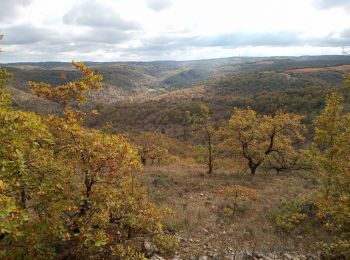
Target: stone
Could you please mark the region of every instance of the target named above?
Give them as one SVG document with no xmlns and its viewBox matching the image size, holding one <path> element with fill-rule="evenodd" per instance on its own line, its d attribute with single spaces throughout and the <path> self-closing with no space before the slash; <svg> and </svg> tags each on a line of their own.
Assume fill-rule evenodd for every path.
<svg viewBox="0 0 350 260">
<path fill-rule="evenodd" d="M 296 260 L 297 258 L 291 254 L 289 253 L 284 253 L 283 255 L 286 260 Z"/>
<path fill-rule="evenodd" d="M 210 232 L 205 228 L 202 229 L 204 233 L 208 234 Z"/>
<path fill-rule="evenodd" d="M 154 245 L 149 241 L 145 240 L 143 246 L 143 247 L 145 254 L 147 257 L 151 257 L 152 255 L 158 251 L 158 250 L 155 245 Z"/>
<path fill-rule="evenodd" d="M 164 260 L 166 259 L 162 257 L 155 254 L 156 255 L 154 255 L 149 259 L 152 260 Z"/>
</svg>

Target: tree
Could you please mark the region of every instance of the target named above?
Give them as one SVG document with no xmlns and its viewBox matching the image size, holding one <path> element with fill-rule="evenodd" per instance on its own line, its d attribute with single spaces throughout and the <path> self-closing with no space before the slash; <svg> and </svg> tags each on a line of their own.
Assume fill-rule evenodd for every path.
<svg viewBox="0 0 350 260">
<path fill-rule="evenodd" d="M 317 200 L 317 205 L 319 209 L 318 216 L 323 222 L 324 226 L 330 231 L 334 239 L 334 243 L 323 243 L 324 253 L 329 257 L 337 255 L 346 259 L 350 257 L 350 188 L 350 174 L 349 170 L 350 166 L 350 145 L 350 114 L 344 114 L 343 109 L 343 97 L 335 93 L 331 93 L 327 98 L 324 111 L 315 119 L 314 154 L 314 158 L 317 163 L 319 175 L 322 181 L 322 188 L 319 196 Z"/>
<path fill-rule="evenodd" d="M 313 168 L 312 164 L 311 159 L 307 151 L 300 151 L 296 149 L 289 149 L 287 147 L 279 153 L 272 153 L 266 160 L 263 164 L 264 168 L 268 170 L 275 170 L 277 174 L 300 170 L 310 170 Z"/>
<path fill-rule="evenodd" d="M 240 185 L 229 185 L 219 190 L 220 195 L 226 200 L 233 204 L 232 214 L 230 215 L 234 216 L 236 214 L 238 203 L 249 200 L 256 200 L 258 197 L 256 189 L 255 189 Z"/>
<path fill-rule="evenodd" d="M 286 247 L 288 238 L 292 238 L 292 235 L 303 222 L 307 218 L 307 214 L 304 213 L 301 209 L 303 205 L 303 201 L 296 200 L 294 201 L 283 201 L 281 205 L 278 209 L 272 216 L 273 223 L 277 233 L 281 236 L 282 240 L 282 253 L 286 252 Z M 283 257 L 284 259 L 284 254 Z"/>
<path fill-rule="evenodd" d="M 303 131 L 304 127 L 301 123 L 302 116 L 289 113 L 284 113 L 278 110 L 275 116 L 265 115 L 257 115 L 257 113 L 251 109 L 240 109 L 236 108 L 227 125 L 218 132 L 223 140 L 224 138 L 223 145 L 233 152 L 238 154 L 247 161 L 251 175 L 255 175 L 256 171 L 260 165 L 273 156 L 281 156 L 295 151 L 294 144 L 303 140 Z"/>
<path fill-rule="evenodd" d="M 34 92 L 39 96 L 64 105 L 64 113 L 63 117 L 52 115 L 43 117 L 35 114 L 15 110 L 10 106 L 3 90 L 10 76 L 4 70 L 0 70 L 1 103 L 0 108 L 0 182 L 0 258 L 27 258 L 50 259 L 59 256 L 65 258 L 82 258 L 95 257 L 100 258 L 117 257 L 143 259 L 144 255 L 135 242 L 141 237 L 151 240 L 159 249 L 173 246 L 173 240 L 163 232 L 162 224 L 164 213 L 149 202 L 143 189 L 134 178 L 134 172 L 141 168 L 136 151 L 125 137 L 84 128 L 83 123 L 87 114 L 77 109 L 86 99 L 86 94 L 101 87 L 102 76 L 89 70 L 83 63 L 73 63 L 82 72 L 82 78 L 56 87 L 45 83 L 29 83 Z"/>
<path fill-rule="evenodd" d="M 168 149 L 165 148 L 165 142 L 164 137 L 162 134 L 155 132 L 142 132 L 138 134 L 131 137 L 137 148 L 141 161 L 143 165 L 158 163 L 159 164 L 167 162 L 172 159 L 169 153 Z"/>
<path fill-rule="evenodd" d="M 213 124 L 209 109 L 205 104 L 201 103 L 200 102 L 197 106 L 196 112 L 191 115 L 189 115 L 192 123 L 192 125 L 195 130 L 201 137 L 207 148 L 207 161 L 206 159 L 208 169 L 207 173 L 210 174 L 213 172 L 213 164 L 214 160 L 213 151 L 213 139 L 214 133 L 215 133 Z"/>
</svg>

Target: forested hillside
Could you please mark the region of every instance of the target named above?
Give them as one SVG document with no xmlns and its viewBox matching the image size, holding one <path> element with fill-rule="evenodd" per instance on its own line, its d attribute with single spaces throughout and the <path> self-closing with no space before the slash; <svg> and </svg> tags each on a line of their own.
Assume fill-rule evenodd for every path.
<svg viewBox="0 0 350 260">
<path fill-rule="evenodd" d="M 0 71 L 0 140 L 3 145 L 0 150 L 1 169 L 0 188 L 0 257 L 6 259 L 298 259 L 348 259 L 350 255 L 349 221 L 350 217 L 349 134 L 349 73 L 350 56 L 306 56 L 301 57 L 247 58 L 232 58 L 208 60 L 113 63 L 28 63 L 4 64 Z"/>
</svg>

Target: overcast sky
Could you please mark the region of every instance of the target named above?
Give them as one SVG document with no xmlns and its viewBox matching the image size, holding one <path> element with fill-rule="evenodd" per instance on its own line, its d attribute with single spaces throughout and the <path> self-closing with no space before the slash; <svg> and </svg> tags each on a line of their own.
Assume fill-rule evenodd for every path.
<svg viewBox="0 0 350 260">
<path fill-rule="evenodd" d="M 350 47 L 350 0 L 61 0 L 57 1 L 41 0 L 0 0 L 0 34 L 5 35 L 0 44 L 3 51 L 0 55 L 0 62 L 39 61 L 61 61 L 82 60 L 89 61 L 164 60 L 184 60 L 236 56 L 263 56 L 333 54 L 341 54 L 343 45 Z"/>
</svg>

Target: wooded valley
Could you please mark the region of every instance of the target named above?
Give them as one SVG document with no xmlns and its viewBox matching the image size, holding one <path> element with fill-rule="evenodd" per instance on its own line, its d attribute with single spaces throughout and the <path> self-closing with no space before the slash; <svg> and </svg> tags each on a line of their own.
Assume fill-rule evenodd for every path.
<svg viewBox="0 0 350 260">
<path fill-rule="evenodd" d="M 241 57 L 191 61 L 59 63 L 55 62 L 2 64 L 0 72 L 0 258 L 5 259 L 304 259 L 350 259 L 350 145 L 350 56 L 338 56 L 264 57 Z"/>
</svg>

